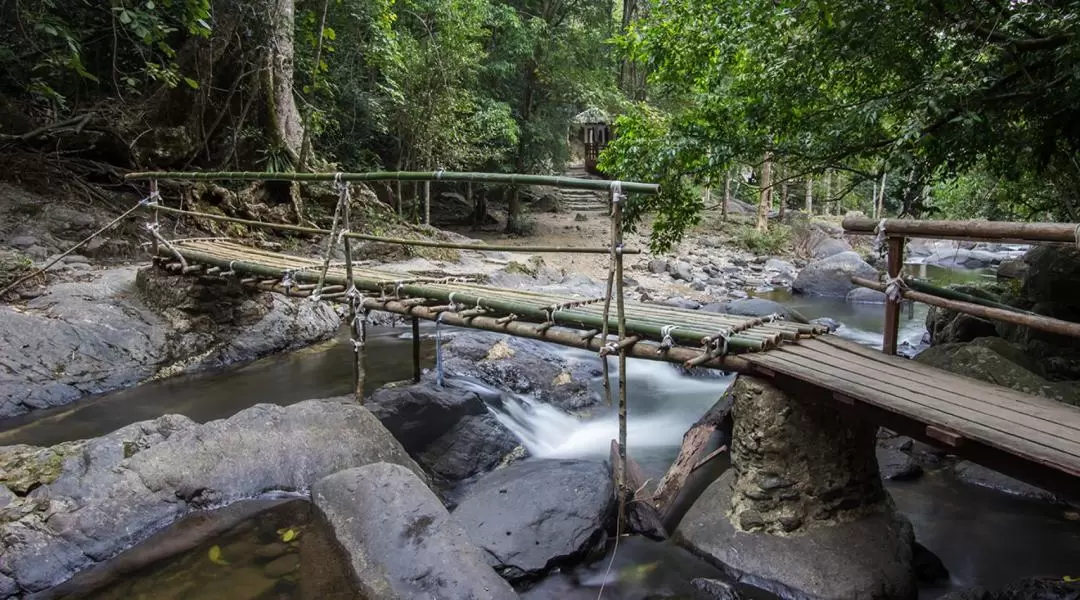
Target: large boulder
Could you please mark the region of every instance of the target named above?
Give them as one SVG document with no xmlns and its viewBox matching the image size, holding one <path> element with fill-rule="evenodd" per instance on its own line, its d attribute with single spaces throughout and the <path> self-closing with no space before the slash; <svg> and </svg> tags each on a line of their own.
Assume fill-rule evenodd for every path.
<svg viewBox="0 0 1080 600">
<path fill-rule="evenodd" d="M 514 599 L 518 595 L 488 564 L 483 553 L 470 542 L 468 534 L 456 520 L 451 517 L 435 495 L 414 472 L 397 464 L 378 463 L 339 472 L 320 481 L 312 488 L 312 498 L 329 523 L 340 545 L 344 548 L 364 597 L 373 600 L 389 600 L 401 598 L 458 598 L 474 600 Z"/>
<path fill-rule="evenodd" d="M 799 294 L 843 298 L 857 286 L 850 281 L 855 276 L 877 281 L 878 272 L 853 251 L 839 253 L 824 259 L 811 263 L 799 273 L 792 285 L 792 291 Z"/>
<path fill-rule="evenodd" d="M 208 286 L 197 279 L 167 275 L 156 269 L 119 268 L 97 272 L 89 280 L 54 284 L 45 293 L 21 306 L 0 306 L 0 363 L 8 368 L 0 370 L 0 418 L 12 417 L 33 410 L 65 405 L 81 397 L 127 387 L 162 373 L 180 372 L 247 360 L 333 337 L 341 321 L 331 305 L 291 300 L 279 294 L 263 293 L 252 296 L 238 286 Z"/>
<path fill-rule="evenodd" d="M 193 510 L 218 506 L 271 491 L 304 491 L 317 480 L 341 470 L 376 462 L 394 462 L 425 476 L 401 446 L 366 408 L 340 400 L 309 400 L 288 407 L 260 404 L 225 419 L 200 425 L 183 416 L 171 415 L 130 425 L 105 436 L 85 441 L 68 442 L 49 448 L 15 446 L 0 448 L 0 483 L 14 493 L 16 499 L 0 510 L 0 576 L 12 579 L 20 594 L 40 591 L 68 579 L 74 573 L 109 558 Z"/>
<path fill-rule="evenodd" d="M 1033 366 L 1020 350 L 997 338 L 983 338 L 973 343 L 955 343 L 932 346 L 914 357 L 919 362 L 968 377 L 1014 389 L 1020 392 L 1052 398 L 1069 404 L 1080 405 L 1080 396 L 1071 382 L 1052 382 L 1013 360 L 1019 360 Z"/>
<path fill-rule="evenodd" d="M 507 578 L 515 580 L 538 575 L 555 566 L 585 555 L 601 542 L 613 513 L 615 497 L 609 469 L 604 463 L 567 460 L 530 460 L 490 473 L 474 485 L 454 510 L 453 517 L 464 526 L 475 543 L 484 551 L 490 565 Z"/>
<path fill-rule="evenodd" d="M 574 358 L 574 354 L 544 342 L 479 331 L 457 331 L 444 347 L 445 370 L 448 375 L 475 378 L 493 387 L 532 396 L 541 401 L 569 410 L 588 407 L 600 402 L 600 394 L 589 386 L 589 381 L 599 374 L 591 353 L 588 360 Z"/>
<path fill-rule="evenodd" d="M 997 325 L 993 322 L 982 318 L 951 310 L 938 307 L 929 307 L 925 321 L 932 345 L 972 341 L 977 338 L 996 335 L 996 329 Z M 997 288 L 989 286 L 969 285 L 951 285 L 949 289 L 987 300 L 1001 302 L 1001 297 Z"/>
<path fill-rule="evenodd" d="M 675 532 L 675 541 L 722 568 L 738 580 L 786 598 L 855 599 L 907 599 L 916 597 L 912 565 L 913 537 L 911 525 L 897 513 L 883 487 L 875 458 L 876 427 L 836 408 L 828 399 L 812 397 L 795 398 L 765 381 L 741 375 L 732 389 L 734 426 L 731 450 L 732 468 L 710 485 L 688 512 Z"/>
<path fill-rule="evenodd" d="M 982 269 L 996 265 L 1010 256 L 979 250 L 972 250 L 960 248 L 939 250 L 925 257 L 923 263 L 949 268 Z"/>
<path fill-rule="evenodd" d="M 414 385 L 380 388 L 364 404 L 402 444 L 412 457 L 442 481 L 450 483 L 460 481 L 492 469 L 520 445 L 513 434 L 494 417 L 477 391 L 449 382 L 441 388 L 429 381 Z"/>
<path fill-rule="evenodd" d="M 807 323 L 806 318 L 797 311 L 772 300 L 757 298 L 746 298 L 704 305 L 701 310 L 709 312 L 723 313 L 742 316 L 757 317 L 764 317 L 776 314 L 782 315 L 785 320 L 800 323 Z"/>
</svg>

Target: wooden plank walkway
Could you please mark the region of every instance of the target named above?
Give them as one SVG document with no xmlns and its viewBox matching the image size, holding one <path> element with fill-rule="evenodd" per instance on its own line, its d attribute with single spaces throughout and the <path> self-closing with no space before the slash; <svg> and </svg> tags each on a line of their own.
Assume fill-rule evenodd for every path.
<svg viewBox="0 0 1080 600">
<path fill-rule="evenodd" d="M 988 467 L 1071 498 L 1080 499 L 1080 409 L 1057 402 L 947 372 L 906 359 L 888 355 L 804 326 L 800 332 L 795 324 L 764 323 L 757 319 L 627 302 L 626 315 L 638 321 L 633 335 L 652 344 L 650 352 L 635 352 L 636 356 L 677 363 L 699 356 L 705 365 L 775 378 L 778 384 L 819 397 L 825 395 L 877 424 L 934 445 Z M 483 314 L 539 324 L 528 335 L 543 338 L 544 325 L 588 329 L 603 319 L 602 305 L 596 301 L 568 306 L 582 299 L 495 288 L 462 281 L 442 282 L 435 279 L 416 279 L 416 288 L 402 284 L 410 275 L 358 267 L 354 274 L 358 287 L 367 286 L 367 291 L 430 302 L 450 302 L 449 310 L 461 316 L 473 306 L 453 308 L 455 295 L 474 301 Z M 191 262 L 279 277 L 287 274 L 310 282 L 322 268 L 321 261 L 282 254 L 223 240 L 179 240 L 172 245 Z M 759 348 L 732 348 L 729 353 L 719 357 L 715 345 L 702 347 L 703 335 L 735 330 L 741 340 L 769 340 Z M 511 301 L 539 307 L 569 305 L 543 320 L 498 309 Z M 345 283 L 344 270 L 334 265 L 326 281 Z M 674 346 L 670 351 L 654 350 L 664 334 Z M 167 262 L 173 255 L 171 249 L 159 248 L 160 259 Z"/>
</svg>

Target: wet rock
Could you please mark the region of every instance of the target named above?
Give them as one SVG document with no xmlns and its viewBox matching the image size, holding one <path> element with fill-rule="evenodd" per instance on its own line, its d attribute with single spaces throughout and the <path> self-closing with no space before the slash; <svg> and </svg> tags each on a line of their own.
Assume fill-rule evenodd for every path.
<svg viewBox="0 0 1080 600">
<path fill-rule="evenodd" d="M 585 555 L 601 541 L 614 509 L 614 494 L 610 471 L 605 464 L 585 461 L 530 460 L 494 472 L 479 480 L 467 493 L 453 513 L 454 518 L 464 526 L 473 540 L 485 553 L 490 564 L 505 577 L 514 580 L 536 575 L 567 561 Z"/>
<path fill-rule="evenodd" d="M 448 376 L 473 377 L 494 388 L 531 396 L 569 411 L 591 406 L 600 401 L 600 394 L 588 386 L 592 376 L 592 363 L 552 345 L 538 341 L 485 332 L 468 331 L 455 333 L 453 338 L 444 346 L 445 371 Z"/>
<path fill-rule="evenodd" d="M 850 291 L 845 298 L 845 301 L 850 304 L 884 304 L 887 298 L 885 294 L 879 291 L 868 288 L 859 287 Z"/>
<path fill-rule="evenodd" d="M 296 554 L 286 554 L 264 565 L 263 569 L 263 573 L 267 578 L 276 579 L 294 571 L 300 566 L 300 557 Z"/>
<path fill-rule="evenodd" d="M 732 390 L 734 423 L 731 452 L 732 468 L 711 484 L 686 514 L 675 533 L 674 541 L 723 569 L 739 581 L 785 597 L 842 598 L 910 598 L 915 593 L 911 567 L 913 535 L 910 523 L 897 514 L 883 487 L 874 459 L 877 428 L 837 409 L 822 398 L 804 397 L 794 398 L 764 380 L 743 376 L 736 381 Z"/>
<path fill-rule="evenodd" d="M 83 396 L 131 386 L 166 369 L 181 371 L 252 359 L 280 350 L 299 347 L 335 335 L 340 321 L 333 309 L 325 304 L 289 300 L 275 293 L 251 296 L 239 288 L 231 295 L 213 293 L 195 279 L 169 276 L 152 269 L 121 268 L 98 271 L 91 281 L 58 283 L 21 307 L 0 306 L 0 363 L 9 367 L 0 374 L 0 419 L 39 409 L 65 405 Z M 202 356 L 195 364 L 186 364 L 195 356 Z"/>
<path fill-rule="evenodd" d="M 516 437 L 492 415 L 477 391 L 448 382 L 441 388 L 429 381 L 414 385 L 399 387 L 385 387 L 377 391 L 365 402 L 365 406 L 388 428 L 416 461 L 445 483 L 457 482 L 492 469 L 520 445 Z"/>
<path fill-rule="evenodd" d="M 289 551 L 289 547 L 285 543 L 277 542 L 261 546 L 254 550 L 254 555 L 257 557 L 267 559 L 273 559 L 285 554 Z"/>
<path fill-rule="evenodd" d="M 985 343 L 957 343 L 938 345 L 928 348 L 916 356 L 915 360 L 941 369 L 983 381 L 1011 388 L 1020 392 L 1052 398 L 1069 404 L 1080 405 L 1080 396 L 1074 386 L 1066 382 L 1051 382 L 999 353 L 993 348 L 1000 343 L 991 338 Z"/>
<path fill-rule="evenodd" d="M 891 481 L 908 481 L 916 479 L 923 474 L 923 469 L 918 463 L 908 452 L 912 446 L 912 439 L 901 437 L 893 437 L 884 439 L 879 439 L 876 454 L 879 472 L 884 480 Z"/>
<path fill-rule="evenodd" d="M 873 280 L 877 279 L 879 272 L 861 259 L 857 253 L 849 251 L 839 253 L 827 258 L 811 263 L 799 273 L 792 285 L 792 291 L 803 295 L 834 297 L 844 297 L 857 286 L 851 282 L 851 277 L 856 276 Z"/>
<path fill-rule="evenodd" d="M 1009 259 L 1001 262 L 996 272 L 996 278 L 1001 279 L 1022 280 L 1027 276 L 1028 266 L 1022 259 Z"/>
<path fill-rule="evenodd" d="M 1050 578 L 1031 577 L 1014 582 L 1001 589 L 992 591 L 981 587 L 977 587 L 962 591 L 946 593 L 938 600 L 1080 600 L 1080 582 L 1068 581 L 1058 577 Z"/>
<path fill-rule="evenodd" d="M 916 579 L 921 584 L 931 586 L 944 584 L 948 582 L 950 575 L 940 558 L 920 543 L 915 542 L 913 548 L 913 567 Z"/>
<path fill-rule="evenodd" d="M 320 478 L 343 469 L 381 461 L 401 464 L 423 476 L 420 469 L 373 415 L 359 405 L 335 400 L 310 400 L 287 407 L 256 405 L 229 418 L 200 425 L 183 416 L 171 415 L 130 425 L 100 438 L 61 444 L 48 450 L 40 483 L 14 503 L 33 508 L 16 520 L 1 522 L 0 573 L 15 580 L 22 594 L 46 589 L 142 540 L 192 510 L 217 506 L 273 490 L 304 490 Z M 0 448 L 0 460 L 14 452 L 27 452 L 26 447 Z"/>
<path fill-rule="evenodd" d="M 742 600 L 743 597 L 734 587 L 727 583 L 716 579 L 702 578 L 696 578 L 690 581 L 694 588 L 700 593 L 700 597 L 704 600 Z"/>
<path fill-rule="evenodd" d="M 830 332 L 833 332 L 839 329 L 843 325 L 835 319 L 827 317 L 822 317 L 820 318 L 810 320 L 810 323 L 824 327 Z"/>
<path fill-rule="evenodd" d="M 796 267 L 788 261 L 772 258 L 766 261 L 763 268 L 768 271 L 774 271 L 788 274 L 792 274 L 796 271 Z"/>
<path fill-rule="evenodd" d="M 380 463 L 336 473 L 318 482 L 312 489 L 313 500 L 330 524 L 338 541 L 345 550 L 364 596 L 375 600 L 403 598 L 473 598 L 477 600 L 511 598 L 517 597 L 512 588 L 489 567 L 482 552 L 473 544 L 460 524 L 450 516 L 434 494 L 414 473 L 398 465 Z"/>
<path fill-rule="evenodd" d="M 1057 501 L 1056 496 L 1050 492 L 1015 479 L 982 466 L 968 461 L 959 461 L 953 469 L 958 478 L 967 483 L 984 487 L 1012 495 L 1035 500 L 1052 502 Z"/>
</svg>

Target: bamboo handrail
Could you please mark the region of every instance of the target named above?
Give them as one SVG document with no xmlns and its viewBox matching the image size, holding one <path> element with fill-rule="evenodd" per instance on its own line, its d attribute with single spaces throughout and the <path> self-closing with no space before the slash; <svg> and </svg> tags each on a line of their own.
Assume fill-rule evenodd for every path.
<svg viewBox="0 0 1080 600">
<path fill-rule="evenodd" d="M 529 253 L 566 253 L 609 254 L 611 249 L 600 247 L 518 246 L 474 244 L 451 242 L 441 242 L 429 240 L 415 240 L 377 236 L 350 232 L 343 234 L 349 238 L 390 244 L 451 249 Z M 317 235 L 330 235 L 330 231 L 325 229 L 285 224 L 272 223 L 167 207 L 156 203 L 146 205 L 152 210 L 222 222 L 234 223 L 242 225 Z M 641 249 L 625 249 L 623 254 L 641 254 Z"/>
<path fill-rule="evenodd" d="M 884 219 L 884 227 L 887 236 L 913 237 L 943 239 L 974 239 L 996 241 L 1017 241 L 1023 243 L 1077 243 L 1080 224 L 1072 223 L 1028 223 L 997 221 L 959 221 L 937 220 Z M 881 221 L 867 218 L 849 217 L 842 220 L 842 226 L 846 233 L 861 234 L 875 234 Z"/>
<path fill-rule="evenodd" d="M 287 172 L 277 173 L 255 172 L 183 172 L 152 171 L 125 174 L 125 180 L 159 180 L 163 179 L 197 181 L 220 180 L 251 181 L 323 181 L 327 182 L 388 181 L 420 181 L 479 182 L 515 185 L 534 185 L 586 190 L 605 191 L 612 189 L 613 184 L 618 183 L 623 192 L 646 194 L 659 194 L 660 188 L 658 184 L 634 182 L 619 182 L 558 176 L 469 172 L 436 171 L 432 172 L 406 172 L 396 171 L 357 173 L 305 173 Z"/>
<path fill-rule="evenodd" d="M 1044 316 L 1020 313 L 978 305 L 973 303 L 947 299 L 922 292 L 902 288 L 901 293 L 904 298 L 930 305 L 976 316 L 991 320 L 1002 321 L 1056 334 L 1080 337 L 1080 324 Z M 851 281 L 857 285 L 884 292 L 886 285 L 870 280 L 852 276 Z"/>
</svg>

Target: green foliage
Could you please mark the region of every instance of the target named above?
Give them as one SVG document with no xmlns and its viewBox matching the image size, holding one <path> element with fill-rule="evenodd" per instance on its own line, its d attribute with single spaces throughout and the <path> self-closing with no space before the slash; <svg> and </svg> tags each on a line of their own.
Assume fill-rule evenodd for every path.
<svg viewBox="0 0 1080 600">
<path fill-rule="evenodd" d="M 180 72 L 174 42 L 189 37 L 209 37 L 210 0 L 165 0 L 84 2 L 75 0 L 28 0 L 0 6 L 0 56 L 15 58 L 5 62 L 5 75 L 0 77 L 0 89 L 28 93 L 44 105 L 61 112 L 69 108 L 68 99 L 75 94 L 104 86 L 114 94 L 134 94 L 147 85 L 158 83 L 173 87 L 183 84 L 193 88 L 198 87 L 197 80 Z"/>
<path fill-rule="evenodd" d="M 785 225 L 777 224 L 772 225 L 766 232 L 760 232 L 748 223 L 736 228 L 735 239 L 739 246 L 759 255 L 772 255 L 781 254 L 791 250 L 791 229 Z"/>
</svg>

